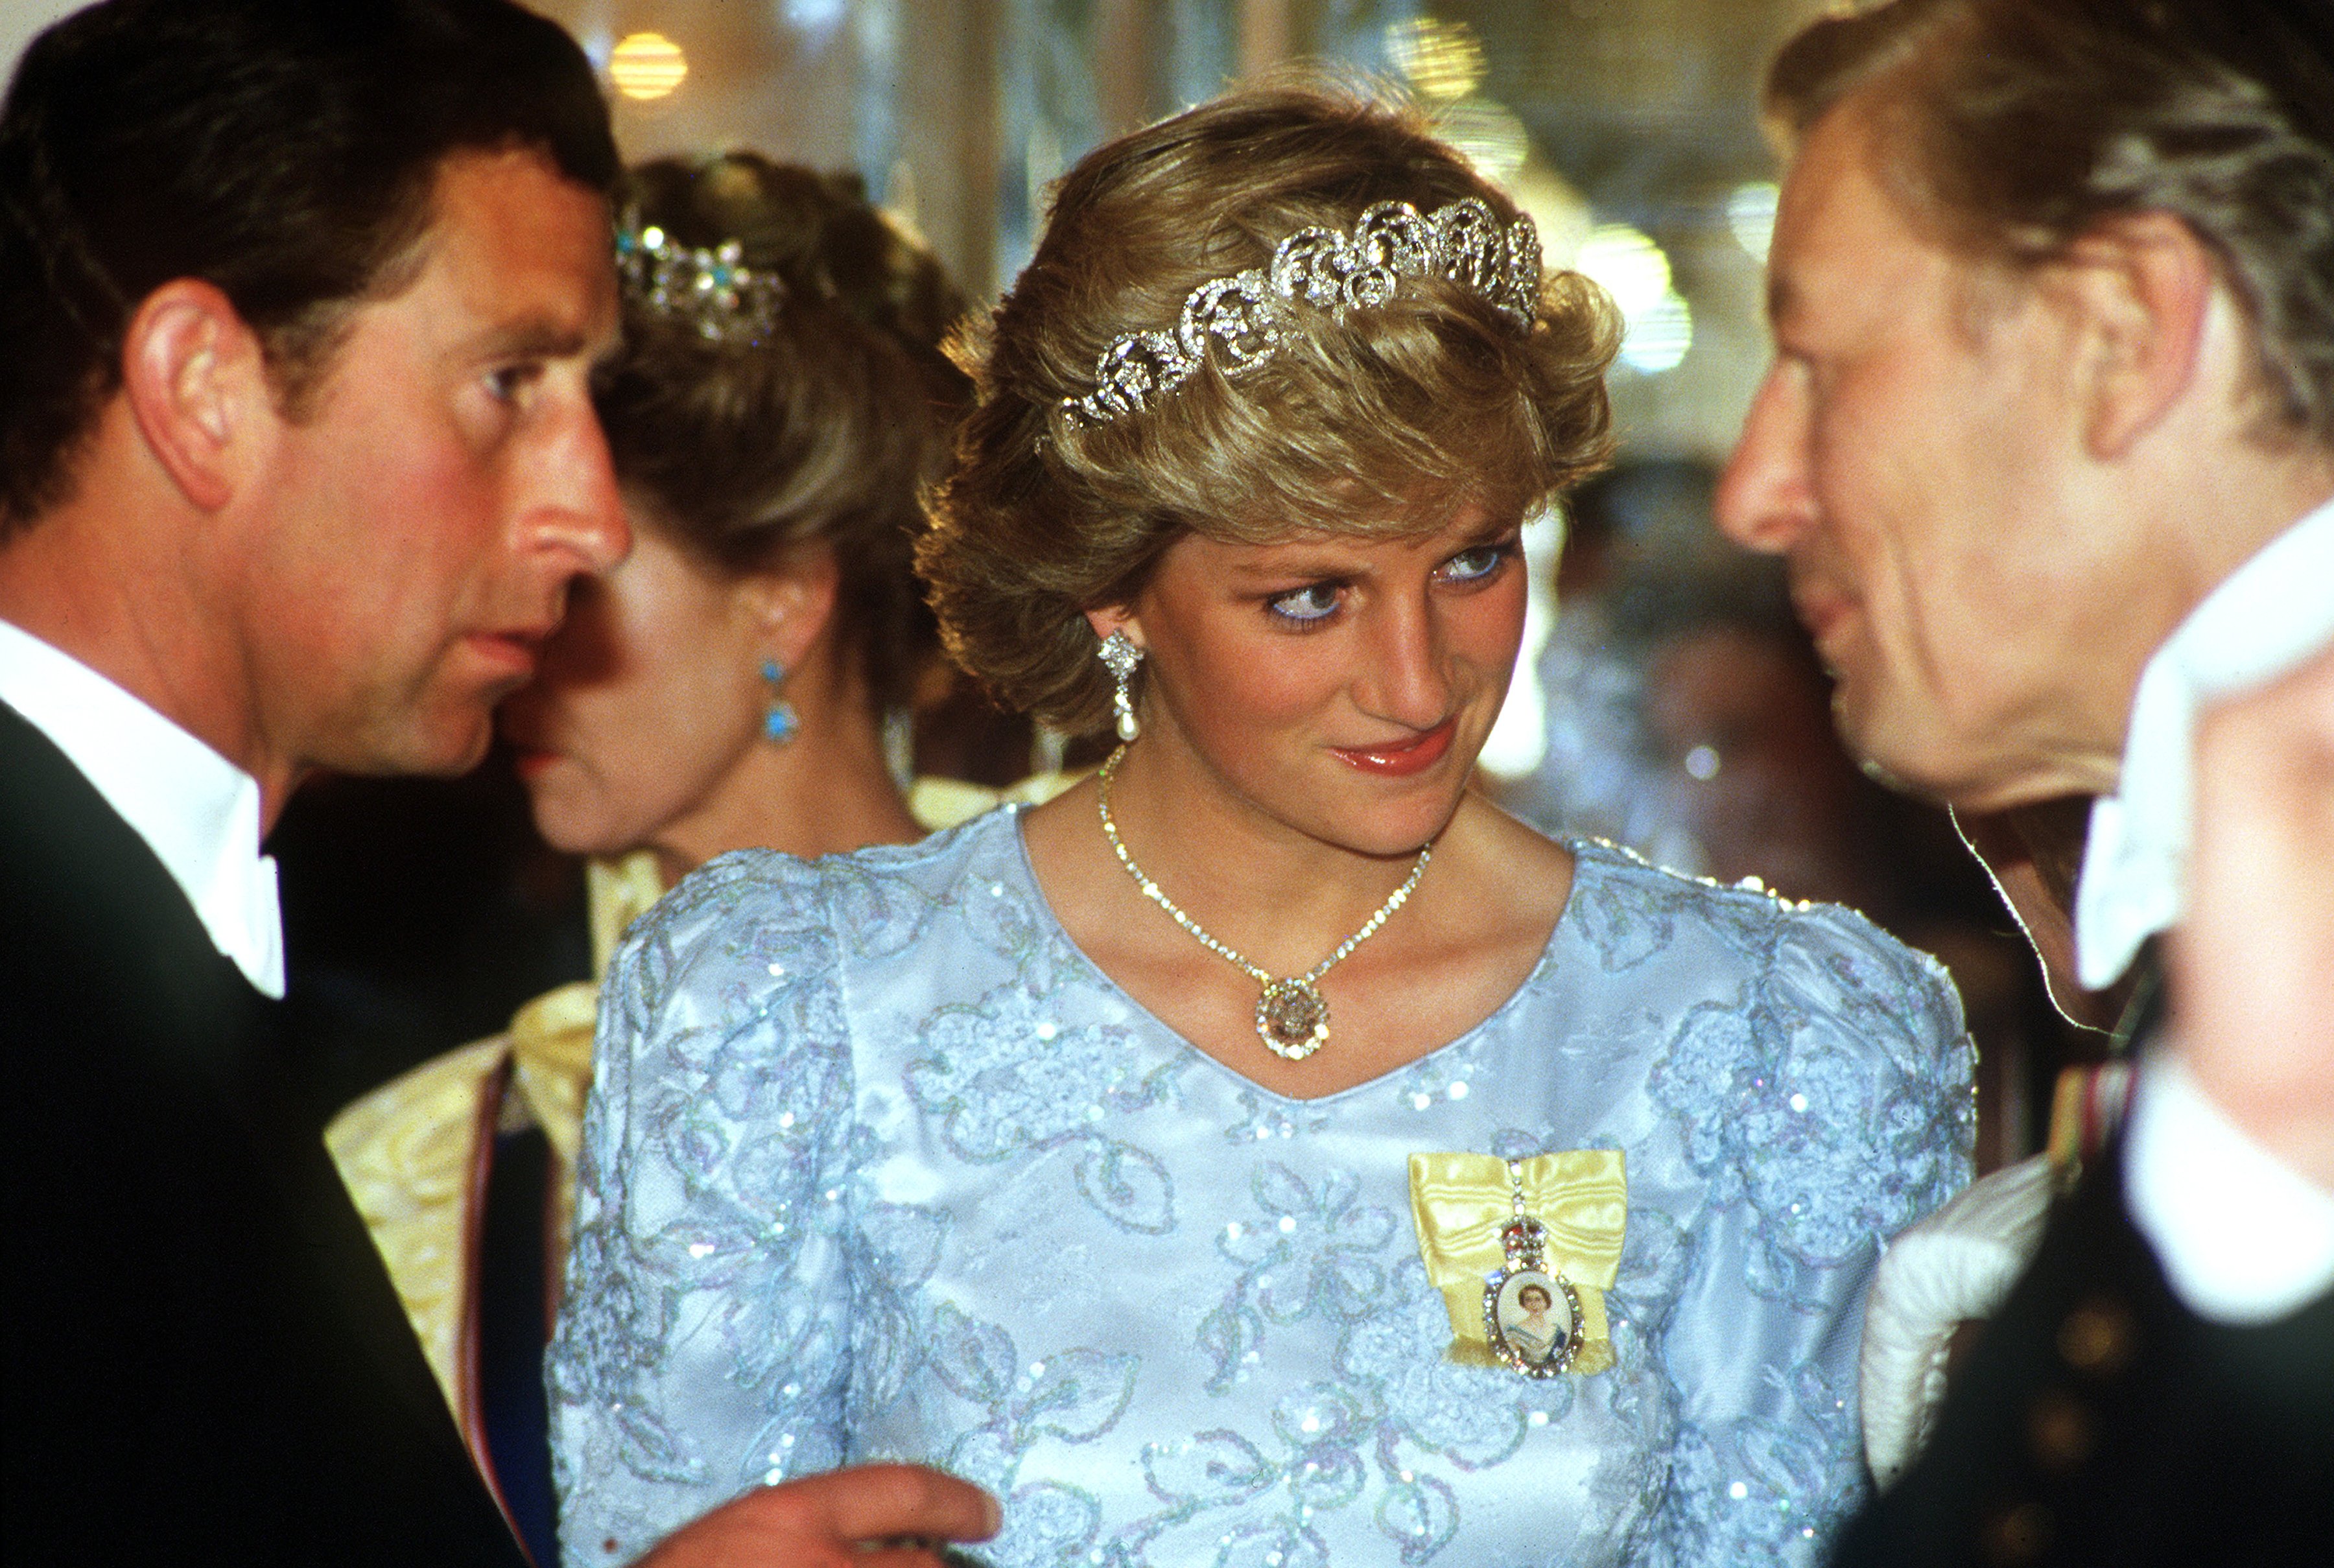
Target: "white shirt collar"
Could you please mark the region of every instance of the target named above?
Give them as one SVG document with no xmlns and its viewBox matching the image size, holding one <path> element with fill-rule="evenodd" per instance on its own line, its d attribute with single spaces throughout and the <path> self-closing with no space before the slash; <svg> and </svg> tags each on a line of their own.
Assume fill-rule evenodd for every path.
<svg viewBox="0 0 2334 1568">
<path fill-rule="evenodd" d="M 2273 679 L 2334 640 L 2334 501 L 2328 501 L 2271 541 L 2210 592 L 2148 660 L 2136 690 L 2117 794 L 2096 800 L 2075 900 L 2074 922 L 2078 978 L 2086 988 L 2102 989 L 2123 973 L 2146 938 L 2175 924 L 2182 911 L 2191 811 L 2191 752 L 2200 710 L 2223 696 Z"/>
<path fill-rule="evenodd" d="M 275 862 L 260 853 L 261 794 L 254 778 L 124 689 L 46 642 L 0 620 L 0 698 L 48 736 L 149 847 L 185 893 L 213 943 L 263 994 L 279 999 L 285 992 L 285 963 Z"/>
<path fill-rule="evenodd" d="M 2210 1098 L 2176 1049 L 2152 1054 L 2136 1082 L 2125 1152 L 2127 1205 L 2136 1225 L 2148 1236 L 2175 1293 L 2200 1315 L 2221 1323 L 2262 1323 L 2284 1317 L 2325 1293 L 2334 1282 L 2334 1197 L 2261 1147 Z"/>
</svg>

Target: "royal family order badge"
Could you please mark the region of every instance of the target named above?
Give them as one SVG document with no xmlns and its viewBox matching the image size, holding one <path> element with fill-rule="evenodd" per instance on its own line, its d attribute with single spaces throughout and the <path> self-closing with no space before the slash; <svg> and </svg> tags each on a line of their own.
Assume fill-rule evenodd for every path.
<svg viewBox="0 0 2334 1568">
<path fill-rule="evenodd" d="M 1500 1231 L 1507 1265 L 1485 1283 L 1482 1303 L 1486 1339 L 1494 1354 L 1513 1370 L 1530 1378 L 1552 1378 L 1570 1369 L 1580 1341 L 1581 1303 L 1576 1289 L 1560 1273 L 1550 1269 L 1545 1262 L 1546 1230 L 1539 1221 L 1521 1213 L 1521 1192 L 1518 1189 L 1516 1216 Z"/>
<path fill-rule="evenodd" d="M 1413 1215 L 1428 1277 L 1443 1298 L 1453 1335 L 1444 1358 L 1455 1363 L 1535 1378 L 1596 1375 L 1614 1366 L 1614 1351 L 1604 1294 L 1615 1283 L 1625 1237 L 1627 1204 L 1625 1158 L 1617 1150 L 1574 1150 L 1509 1159 L 1471 1152 L 1420 1152 L 1409 1156 Z"/>
</svg>

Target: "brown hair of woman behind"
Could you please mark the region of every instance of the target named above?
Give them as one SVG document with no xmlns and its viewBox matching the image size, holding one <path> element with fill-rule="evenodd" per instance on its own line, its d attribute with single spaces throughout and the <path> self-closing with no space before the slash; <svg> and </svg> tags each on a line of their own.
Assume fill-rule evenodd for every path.
<svg viewBox="0 0 2334 1568">
<path fill-rule="evenodd" d="M 663 313 L 627 289 L 622 350 L 600 378 L 596 399 L 621 485 L 646 503 L 650 523 L 714 569 L 738 573 L 774 566 L 805 549 L 831 550 L 841 573 L 834 628 L 876 710 L 908 705 L 938 649 L 937 629 L 911 570 L 923 488 L 937 478 L 970 385 L 940 350 L 964 303 L 937 261 L 870 206 L 857 176 L 811 172 L 741 150 L 700 162 L 660 159 L 627 171 L 614 197 L 619 221 L 636 230 L 656 226 L 680 246 L 711 249 L 736 239 L 746 268 L 776 275 L 784 292 L 769 328 L 752 342 L 705 336 L 691 317 Z"/>
<path fill-rule="evenodd" d="M 1099 148 L 1063 178 L 1037 255 L 987 323 L 956 346 L 979 392 L 919 555 L 950 652 L 1003 702 L 1077 734 L 1107 717 L 1111 686 L 1083 611 L 1131 601 L 1164 550 L 1185 533 L 1259 542 L 1312 529 L 1377 536 L 1413 535 L 1441 526 L 1464 505 L 1520 515 L 1606 460 L 1611 442 L 1602 376 L 1617 341 L 1615 316 L 1600 290 L 1576 273 L 1552 275 L 1528 332 L 1461 284 L 1405 276 L 1392 300 L 1344 316 L 1302 307 L 1273 358 L 1233 380 L 1210 363 L 1147 409 L 1096 426 L 1066 413 L 1063 401 L 1093 391 L 1095 360 L 1120 333 L 1173 328 L 1186 295 L 1203 282 L 1268 264 L 1278 243 L 1309 225 L 1347 232 L 1373 203 L 1404 200 L 1423 213 L 1473 197 L 1511 223 L 1519 210 L 1409 109 L 1305 82 L 1240 91 Z"/>
</svg>

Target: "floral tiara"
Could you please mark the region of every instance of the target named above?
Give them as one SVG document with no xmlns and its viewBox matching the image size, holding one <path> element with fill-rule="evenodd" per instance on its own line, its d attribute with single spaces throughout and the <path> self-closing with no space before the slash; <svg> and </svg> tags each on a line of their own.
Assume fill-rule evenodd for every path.
<svg viewBox="0 0 2334 1568">
<path fill-rule="evenodd" d="M 618 272 L 626 297 L 650 313 L 689 323 L 706 340 L 734 346 L 757 344 L 769 330 L 786 288 L 776 274 L 743 265 L 741 242 L 733 238 L 712 249 L 680 247 L 658 226 L 641 226 L 630 214 L 615 236 Z"/>
<path fill-rule="evenodd" d="M 1240 375 L 1270 359 L 1283 341 L 1298 301 L 1342 317 L 1347 309 L 1377 306 L 1395 295 L 1401 278 L 1442 276 L 1472 290 L 1520 328 L 1529 329 L 1537 311 L 1542 275 L 1541 248 L 1535 226 L 1527 216 L 1504 226 L 1485 200 L 1467 197 L 1423 216 L 1406 202 L 1382 202 L 1364 210 L 1349 236 L 1324 226 L 1307 226 L 1279 242 L 1268 265 L 1204 283 L 1188 294 L 1174 331 L 1138 331 L 1115 337 L 1096 361 L 1094 391 L 1061 400 L 1075 423 L 1095 427 L 1143 410 L 1195 374 L 1213 346 L 1218 365 L 1228 375 Z"/>
</svg>

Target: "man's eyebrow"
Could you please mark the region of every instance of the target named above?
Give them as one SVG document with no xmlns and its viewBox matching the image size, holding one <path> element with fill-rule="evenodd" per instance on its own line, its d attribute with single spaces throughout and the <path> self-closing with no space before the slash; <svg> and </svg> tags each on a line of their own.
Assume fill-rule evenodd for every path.
<svg viewBox="0 0 2334 1568">
<path fill-rule="evenodd" d="M 574 326 L 545 316 L 531 316 L 487 329 L 464 345 L 468 356 L 477 359 L 561 359 L 577 356 L 598 347 L 593 339 Z"/>
</svg>

